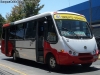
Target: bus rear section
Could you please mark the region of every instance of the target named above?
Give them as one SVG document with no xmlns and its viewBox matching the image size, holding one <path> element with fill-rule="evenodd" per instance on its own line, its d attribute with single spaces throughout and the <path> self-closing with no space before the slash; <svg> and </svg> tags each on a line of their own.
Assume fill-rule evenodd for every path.
<svg viewBox="0 0 100 75">
<path fill-rule="evenodd" d="M 1 47 L 1 52 L 7 56 L 10 57 L 12 56 L 13 45 L 9 39 L 9 34 L 8 36 L 9 32 L 8 28 L 6 28 L 6 26 L 9 26 L 11 24 L 4 24 L 5 27 L 3 27 L 2 28 L 2 34 Z"/>
<path fill-rule="evenodd" d="M 86 20 L 84 16 L 76 13 L 68 12 L 61 12 L 57 11 L 59 12 L 53 12 L 41 14 L 25 19 L 19 21 L 15 21 L 12 26 L 10 25 L 4 25 L 3 28 L 4 29 L 3 32 L 2 37 L 3 37 L 1 49 L 2 53 L 6 55 L 7 56 L 13 56 L 13 59 L 16 60 L 16 58 L 23 58 L 35 61 L 41 63 L 47 64 L 51 69 L 56 70 L 59 68 L 59 65 L 67 65 L 80 64 L 84 67 L 89 67 L 94 62 L 98 59 L 98 50 L 95 38 L 92 33 L 92 31 Z"/>
</svg>

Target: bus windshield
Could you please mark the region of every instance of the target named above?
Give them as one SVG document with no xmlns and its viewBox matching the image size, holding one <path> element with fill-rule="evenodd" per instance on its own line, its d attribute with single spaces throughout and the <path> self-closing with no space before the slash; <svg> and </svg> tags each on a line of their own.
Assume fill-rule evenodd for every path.
<svg viewBox="0 0 100 75">
<path fill-rule="evenodd" d="M 88 27 L 88 23 L 85 21 L 80 20 L 68 19 L 55 19 L 56 24 L 58 28 L 59 32 L 61 35 L 62 36 L 64 36 L 68 38 L 91 38 L 92 36 L 92 35 L 89 25 Z"/>
</svg>

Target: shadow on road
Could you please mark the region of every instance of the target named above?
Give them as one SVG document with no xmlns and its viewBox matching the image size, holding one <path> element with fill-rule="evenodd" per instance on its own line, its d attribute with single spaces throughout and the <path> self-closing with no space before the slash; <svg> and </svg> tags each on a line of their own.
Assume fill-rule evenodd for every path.
<svg viewBox="0 0 100 75">
<path fill-rule="evenodd" d="M 83 68 L 79 65 L 74 65 L 72 66 L 61 66 L 60 70 L 59 71 L 55 71 L 56 73 L 67 74 L 71 74 L 80 73 L 91 72 L 95 71 L 100 70 L 100 68 L 93 67 L 87 68 L 83 69 L 85 68 Z M 50 69 L 48 69 L 47 65 L 43 64 L 37 63 L 36 62 L 24 59 L 20 59 L 18 62 L 14 62 L 11 58 L 9 59 L 2 59 L 4 60 L 12 62 L 19 64 L 25 65 L 28 66 L 33 67 L 44 70 L 48 71 L 50 73 L 51 72 Z"/>
</svg>

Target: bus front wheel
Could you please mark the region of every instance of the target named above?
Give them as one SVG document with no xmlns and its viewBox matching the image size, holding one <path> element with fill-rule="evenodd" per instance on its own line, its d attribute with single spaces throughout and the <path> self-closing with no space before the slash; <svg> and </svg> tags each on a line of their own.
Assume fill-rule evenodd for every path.
<svg viewBox="0 0 100 75">
<path fill-rule="evenodd" d="M 50 69 L 55 71 L 59 69 L 59 65 L 58 65 L 54 56 L 53 55 L 50 55 L 49 54 L 48 59 L 47 63 Z"/>
<path fill-rule="evenodd" d="M 91 66 L 93 64 L 91 63 L 85 63 L 87 64 L 82 64 L 81 63 L 82 67 L 87 68 Z"/>
</svg>

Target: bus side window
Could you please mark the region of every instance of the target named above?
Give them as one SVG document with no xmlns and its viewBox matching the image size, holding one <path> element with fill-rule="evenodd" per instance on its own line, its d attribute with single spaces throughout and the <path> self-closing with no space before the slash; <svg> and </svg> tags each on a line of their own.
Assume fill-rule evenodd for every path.
<svg viewBox="0 0 100 75">
<path fill-rule="evenodd" d="M 27 25 L 26 32 L 25 39 L 28 39 L 35 38 L 36 34 L 36 26 L 35 21 L 30 21 L 26 23 L 28 24 Z"/>
<path fill-rule="evenodd" d="M 23 39 L 24 37 L 24 28 L 23 23 L 21 24 L 16 25 L 16 39 Z"/>
<path fill-rule="evenodd" d="M 16 26 L 13 26 L 9 28 L 9 39 L 15 39 L 16 31 Z"/>
<path fill-rule="evenodd" d="M 48 22 L 48 31 L 47 36 L 47 40 L 52 43 L 56 43 L 57 41 L 57 35 L 56 30 L 52 19 L 53 18 L 49 17 L 48 16 L 49 20 L 47 20 Z M 51 19 L 50 19 L 50 18 L 51 18 Z"/>
</svg>

